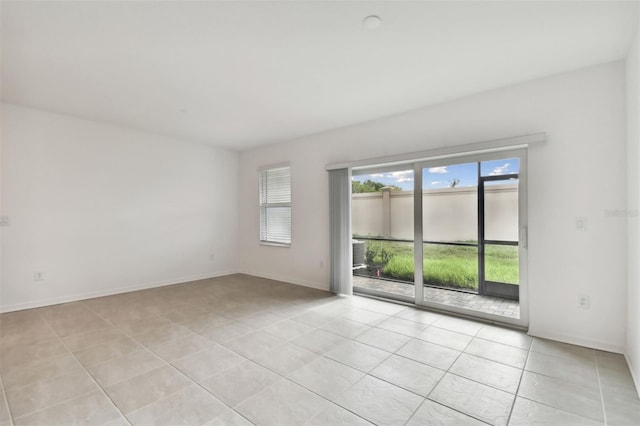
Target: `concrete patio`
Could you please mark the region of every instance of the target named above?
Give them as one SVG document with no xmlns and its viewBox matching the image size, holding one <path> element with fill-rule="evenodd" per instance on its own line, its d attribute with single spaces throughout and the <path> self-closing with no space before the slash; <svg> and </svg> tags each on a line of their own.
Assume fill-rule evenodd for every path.
<svg viewBox="0 0 640 426">
<path fill-rule="evenodd" d="M 511 318 L 520 318 L 520 309 L 518 301 L 452 290 L 425 286 L 424 291 L 425 300 L 449 306 L 464 308 Z M 353 275 L 353 284 L 355 292 L 359 288 L 384 293 L 412 298 L 414 297 L 414 285 L 406 283 Z"/>
</svg>

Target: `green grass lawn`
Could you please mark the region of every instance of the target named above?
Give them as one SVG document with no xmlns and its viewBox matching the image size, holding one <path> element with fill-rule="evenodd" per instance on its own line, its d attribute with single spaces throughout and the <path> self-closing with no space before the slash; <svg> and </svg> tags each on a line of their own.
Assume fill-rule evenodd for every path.
<svg viewBox="0 0 640 426">
<path fill-rule="evenodd" d="M 431 244 L 424 244 L 424 284 L 457 288 L 478 289 L 477 267 L 478 269 L 477 248 L 468 246 L 455 246 Z M 382 265 L 381 272 L 383 276 L 403 281 L 413 282 L 414 278 L 413 257 L 413 243 L 408 243 L 367 241 L 370 264 Z M 513 246 L 494 246 L 485 246 L 485 275 L 487 280 L 514 284 L 518 284 L 518 248 Z"/>
</svg>

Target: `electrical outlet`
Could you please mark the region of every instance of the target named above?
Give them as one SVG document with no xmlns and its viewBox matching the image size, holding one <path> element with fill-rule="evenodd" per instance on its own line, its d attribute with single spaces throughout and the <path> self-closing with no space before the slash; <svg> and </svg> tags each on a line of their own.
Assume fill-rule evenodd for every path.
<svg viewBox="0 0 640 426">
<path fill-rule="evenodd" d="M 215 254 L 210 254 L 210 261 L 213 262 L 215 261 Z"/>
<path fill-rule="evenodd" d="M 576 217 L 575 224 L 576 222 L 576 229 L 579 231 L 587 231 L 587 218 L 585 217 Z"/>
<path fill-rule="evenodd" d="M 34 281 L 43 281 L 44 279 L 44 274 L 41 272 L 34 272 Z"/>
<path fill-rule="evenodd" d="M 578 307 L 582 309 L 588 310 L 590 307 L 590 299 L 588 295 L 579 295 L 578 298 Z"/>
<path fill-rule="evenodd" d="M 0 226 L 9 226 L 10 224 L 10 220 L 8 216 L 0 216 Z"/>
<path fill-rule="evenodd" d="M 324 268 L 324 260 L 321 259 L 319 262 L 319 266 L 321 269 Z"/>
</svg>

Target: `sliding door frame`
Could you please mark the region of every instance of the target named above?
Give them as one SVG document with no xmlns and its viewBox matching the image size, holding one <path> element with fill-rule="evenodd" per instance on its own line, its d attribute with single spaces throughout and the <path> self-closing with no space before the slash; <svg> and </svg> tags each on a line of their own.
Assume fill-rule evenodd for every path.
<svg viewBox="0 0 640 426">
<path fill-rule="evenodd" d="M 472 153 L 459 155 L 414 163 L 414 244 L 415 284 L 416 305 L 480 318 L 526 328 L 529 322 L 528 295 L 528 278 L 527 261 L 528 257 L 527 220 L 527 148 L 516 148 L 484 153 Z M 424 239 L 422 179 L 422 173 L 425 168 L 438 167 L 477 162 L 500 160 L 514 158 L 519 158 L 518 187 L 518 211 L 519 247 L 518 253 L 519 263 L 519 294 L 520 318 L 511 318 L 468 309 L 445 305 L 424 300 L 423 266 L 423 243 Z M 478 218 L 483 217 L 482 213 L 478 210 Z M 479 268 L 482 263 L 479 258 Z M 479 190 L 480 180 L 477 185 Z M 478 279 L 482 279 L 479 274 Z"/>
</svg>

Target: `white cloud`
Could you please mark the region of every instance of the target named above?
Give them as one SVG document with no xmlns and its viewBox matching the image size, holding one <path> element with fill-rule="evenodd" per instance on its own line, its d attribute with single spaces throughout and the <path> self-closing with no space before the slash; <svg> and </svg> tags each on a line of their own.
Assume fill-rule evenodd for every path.
<svg viewBox="0 0 640 426">
<path fill-rule="evenodd" d="M 413 175 L 413 171 L 411 170 L 406 170 L 408 171 L 403 171 L 393 172 L 389 173 L 389 177 L 399 183 L 406 182 L 413 182 L 414 180 Z"/>
<path fill-rule="evenodd" d="M 431 173 L 438 174 L 444 174 L 448 173 L 447 166 L 441 166 L 439 167 L 432 167 L 427 170 Z"/>
<path fill-rule="evenodd" d="M 495 167 L 495 168 L 491 173 L 490 171 L 489 176 L 495 176 L 502 175 L 509 171 L 510 163 L 506 163 L 502 166 Z"/>
<path fill-rule="evenodd" d="M 432 180 L 431 185 L 436 185 L 440 183 L 440 181 L 433 181 Z"/>
</svg>

